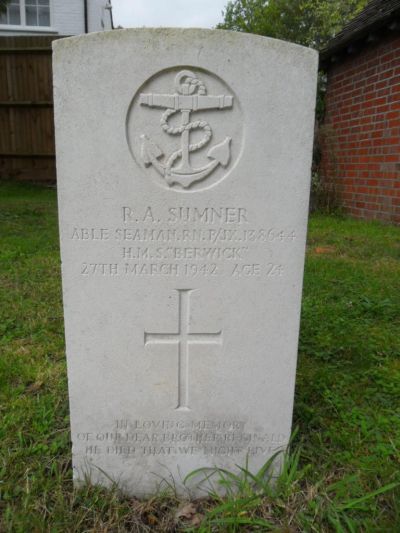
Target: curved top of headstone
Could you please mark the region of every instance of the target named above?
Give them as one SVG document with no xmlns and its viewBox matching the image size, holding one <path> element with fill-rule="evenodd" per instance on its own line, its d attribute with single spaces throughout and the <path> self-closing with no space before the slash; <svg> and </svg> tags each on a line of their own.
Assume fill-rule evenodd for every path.
<svg viewBox="0 0 400 533">
<path fill-rule="evenodd" d="M 54 65 L 64 63 L 60 77 L 55 67 L 54 88 L 72 94 L 76 88 L 74 81 L 80 71 L 88 82 L 85 95 L 79 93 L 79 101 L 68 99 L 75 111 L 85 99 L 85 114 L 92 101 L 102 98 L 104 111 L 110 103 L 114 114 L 120 108 L 123 115 L 116 118 L 115 124 L 125 125 L 125 140 L 134 164 L 149 181 L 166 190 L 185 194 L 209 190 L 226 181 L 240 162 L 247 139 L 247 147 L 254 148 L 261 139 L 254 124 L 264 121 L 261 117 L 269 115 L 269 122 L 288 121 L 281 110 L 285 99 L 296 101 L 299 90 L 313 99 L 312 75 L 317 70 L 318 54 L 314 50 L 291 43 L 261 36 L 232 31 L 190 28 L 134 28 L 90 34 L 58 40 L 54 45 Z M 255 96 L 261 86 L 268 98 L 264 104 Z M 63 73 L 68 66 L 73 69 L 66 82 Z M 98 118 L 94 113 L 92 129 L 98 131 Z M 118 107 L 112 96 L 117 94 L 120 101 Z M 276 119 L 268 110 L 269 106 L 275 109 Z M 298 130 L 298 139 L 305 139 Z M 61 88 L 58 79 L 63 79 Z M 81 130 L 73 135 L 81 135 Z"/>
<path fill-rule="evenodd" d="M 238 45 L 245 46 L 247 42 L 252 45 L 267 46 L 271 49 L 277 49 L 288 52 L 296 50 L 298 54 L 302 49 L 304 54 L 309 54 L 316 57 L 318 53 L 316 50 L 294 43 L 260 35 L 228 30 L 199 28 L 153 27 L 155 28 L 130 28 L 107 31 L 97 32 L 55 40 L 52 44 L 54 50 L 65 47 L 73 47 L 78 45 L 83 42 L 100 42 L 129 40 L 133 37 L 136 39 L 152 39 L 152 46 L 169 41 L 173 42 L 178 40 L 192 43 L 197 40 L 201 40 L 206 39 L 212 43 L 217 41 L 219 46 L 222 44 L 229 45 Z"/>
</svg>

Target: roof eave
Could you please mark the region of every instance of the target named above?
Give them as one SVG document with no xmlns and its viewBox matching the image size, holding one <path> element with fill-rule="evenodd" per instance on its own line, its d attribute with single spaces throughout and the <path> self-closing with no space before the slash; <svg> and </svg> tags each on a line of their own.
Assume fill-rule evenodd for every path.
<svg viewBox="0 0 400 533">
<path fill-rule="evenodd" d="M 393 21 L 398 17 L 400 17 L 400 8 L 398 8 L 388 14 L 377 21 L 377 20 L 370 24 L 365 26 L 358 31 L 353 33 L 346 38 L 335 44 L 335 37 L 331 42 L 333 43 L 320 51 L 320 64 L 323 68 L 331 58 L 341 53 L 352 44 L 363 40 L 374 32 L 388 26 L 389 23 Z"/>
</svg>

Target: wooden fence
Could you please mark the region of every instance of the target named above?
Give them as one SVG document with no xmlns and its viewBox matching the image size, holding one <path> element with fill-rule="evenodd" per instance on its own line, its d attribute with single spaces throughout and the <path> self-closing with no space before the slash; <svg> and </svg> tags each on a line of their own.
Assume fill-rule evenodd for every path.
<svg viewBox="0 0 400 533">
<path fill-rule="evenodd" d="M 56 181 L 55 160 L 53 112 L 51 50 L 51 43 L 56 37 L 26 37 L 0 37 L 0 179 L 9 178 L 36 181 Z"/>
</svg>

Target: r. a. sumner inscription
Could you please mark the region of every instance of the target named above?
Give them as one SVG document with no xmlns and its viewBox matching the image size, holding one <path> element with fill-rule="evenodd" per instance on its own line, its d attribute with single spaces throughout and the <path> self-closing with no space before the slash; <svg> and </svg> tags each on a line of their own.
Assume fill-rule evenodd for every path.
<svg viewBox="0 0 400 533">
<path fill-rule="evenodd" d="M 73 226 L 71 239 L 82 244 L 94 242 L 104 243 L 104 253 L 115 245 L 121 245 L 113 263 L 98 260 L 94 262 L 84 261 L 80 264 L 80 273 L 84 276 L 101 276 L 178 277 L 183 276 L 189 279 L 200 277 L 217 277 L 228 273 L 233 279 L 252 277 L 265 277 L 269 279 L 283 276 L 286 266 L 280 261 L 267 261 L 274 254 L 279 254 L 278 250 L 286 245 L 294 244 L 299 234 L 291 227 L 278 228 L 274 227 L 260 228 L 253 227 L 253 216 L 246 207 L 200 207 L 196 208 L 184 206 L 172 207 L 167 206 L 160 210 L 148 205 L 140 209 L 124 205 L 121 209 L 121 218 L 122 226 L 104 227 L 89 227 Z"/>
</svg>

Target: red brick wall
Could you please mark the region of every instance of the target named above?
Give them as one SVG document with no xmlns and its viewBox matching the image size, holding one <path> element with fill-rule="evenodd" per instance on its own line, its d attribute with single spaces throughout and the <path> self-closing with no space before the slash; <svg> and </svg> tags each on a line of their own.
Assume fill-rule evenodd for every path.
<svg viewBox="0 0 400 533">
<path fill-rule="evenodd" d="M 369 219 L 373 218 L 400 223 L 400 35 L 390 35 L 374 44 L 365 44 L 358 53 L 341 57 L 338 62 L 330 67 L 328 73 L 328 87 L 326 99 L 326 113 L 324 125 L 321 129 L 322 149 L 321 177 L 329 187 L 333 185 L 339 200 L 344 209 L 355 217 Z"/>
</svg>

